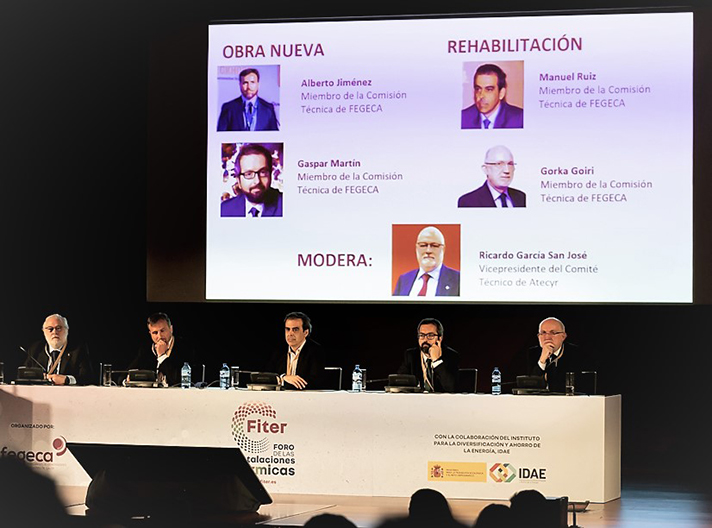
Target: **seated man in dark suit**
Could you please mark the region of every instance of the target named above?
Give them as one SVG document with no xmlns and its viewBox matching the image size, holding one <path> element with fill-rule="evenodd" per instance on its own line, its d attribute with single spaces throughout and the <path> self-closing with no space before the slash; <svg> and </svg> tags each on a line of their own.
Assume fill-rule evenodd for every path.
<svg viewBox="0 0 712 528">
<path fill-rule="evenodd" d="M 47 317 L 43 324 L 44 341 L 37 342 L 29 347 L 28 356 L 25 362 L 25 367 L 42 367 L 45 372 L 45 377 L 55 385 L 85 385 L 93 382 L 92 369 L 87 348 L 83 343 L 71 347 L 68 343 L 69 326 L 67 318 L 59 314 L 54 314 Z"/>
<path fill-rule="evenodd" d="M 442 345 L 444 330 L 439 320 L 431 318 L 426 318 L 419 323 L 417 331 L 418 347 L 406 350 L 403 361 L 398 370 L 397 374 L 409 374 L 414 375 L 423 389 L 430 392 L 455 392 L 457 383 L 459 355 L 454 349 Z"/>
<path fill-rule="evenodd" d="M 567 336 L 563 322 L 554 317 L 548 317 L 539 323 L 538 338 L 541 350 L 533 349 L 530 353 L 528 374 L 534 376 L 543 376 L 547 387 L 550 391 L 563 393 L 565 389 L 565 376 L 567 372 L 574 372 L 577 376 L 583 372 L 596 370 L 594 361 L 585 351 L 574 345 L 564 344 Z"/>
<path fill-rule="evenodd" d="M 516 106 L 508 104 L 505 99 L 507 87 L 506 74 L 499 66 L 492 64 L 483 64 L 476 70 L 473 81 L 474 95 L 474 104 L 462 110 L 461 129 L 484 129 L 523 128 L 523 110 Z"/>
<path fill-rule="evenodd" d="M 221 217 L 282 217 L 282 193 L 277 189 L 271 187 L 273 164 L 271 153 L 263 146 L 258 144 L 245 144 L 240 148 L 235 165 L 238 195 L 234 197 L 221 202 Z"/>
<path fill-rule="evenodd" d="M 458 207 L 497 207 L 501 208 L 526 207 L 526 193 L 510 187 L 514 177 L 515 165 L 511 151 L 506 146 L 496 146 L 491 148 L 486 152 L 485 159 L 482 169 L 486 176 L 486 180 L 481 187 L 460 197 L 458 201 Z"/>
<path fill-rule="evenodd" d="M 276 373 L 280 375 L 280 382 L 285 389 L 321 389 L 324 381 L 324 362 L 323 353 L 320 345 L 311 339 L 307 339 L 312 331 L 311 319 L 303 312 L 291 312 L 285 316 L 285 339 L 288 345 L 286 352 L 282 350 L 273 354 L 267 367 L 267 371 Z"/>
<path fill-rule="evenodd" d="M 129 370 L 136 369 L 157 371 L 157 380 L 161 385 L 171 387 L 180 385 L 181 379 L 181 369 L 185 362 L 191 363 L 194 359 L 194 353 L 191 346 L 184 340 L 176 337 L 173 332 L 173 327 L 169 318 L 165 313 L 158 312 L 151 315 L 147 321 L 147 325 L 152 344 L 142 346 L 138 353 L 129 366 Z"/>
<path fill-rule="evenodd" d="M 278 131 L 278 123 L 273 105 L 262 98 L 258 96 L 260 75 L 258 70 L 254 68 L 248 68 L 240 72 L 239 77 L 241 96 L 222 105 L 221 111 L 218 122 L 218 131 Z"/>
<path fill-rule="evenodd" d="M 445 240 L 441 231 L 435 227 L 429 226 L 420 231 L 416 241 L 416 257 L 420 268 L 406 272 L 399 277 L 393 295 L 398 296 L 417 296 L 421 297 L 442 296 L 460 296 L 460 271 L 444 266 L 443 261 L 445 250 Z"/>
</svg>

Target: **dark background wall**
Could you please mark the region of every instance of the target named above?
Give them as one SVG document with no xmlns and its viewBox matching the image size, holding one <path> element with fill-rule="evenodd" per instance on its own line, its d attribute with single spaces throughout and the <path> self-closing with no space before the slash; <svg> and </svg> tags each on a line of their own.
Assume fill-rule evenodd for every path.
<svg viewBox="0 0 712 528">
<path fill-rule="evenodd" d="M 111 361 L 116 369 L 126 365 L 146 336 L 144 321 L 149 313 L 161 310 L 171 315 L 177 333 L 195 340 L 214 379 L 221 361 L 251 369 L 261 367 L 267 354 L 283 344 L 282 316 L 295 308 L 311 314 L 315 327 L 313 335 L 348 374 L 356 361 L 369 369 L 370 378 L 381 378 L 397 369 L 403 349 L 413 344 L 416 324 L 424 316 L 435 316 L 445 324 L 447 342 L 461 352 L 463 366 L 478 368 L 485 381 L 495 364 L 501 367 L 506 382 L 515 379 L 517 355 L 535 343 L 536 325 L 544 316 L 555 315 L 566 321 L 569 339 L 610 358 L 605 368 L 624 375 L 624 471 L 631 474 L 661 471 L 681 477 L 686 456 L 706 449 L 709 396 L 705 379 L 711 366 L 708 328 L 712 307 L 704 302 L 689 306 L 589 305 L 417 305 L 237 303 L 147 302 L 147 279 L 157 290 L 180 281 L 186 300 L 202 296 L 203 283 L 185 281 L 186 271 L 203 265 L 204 219 L 206 23 L 211 19 L 262 18 L 264 5 L 227 2 L 107 1 L 70 0 L 64 3 L 46 2 L 3 2 L 0 14 L 2 130 L 0 165 L 4 184 L 0 206 L 3 228 L 1 291 L 4 337 L 0 354 L 8 379 L 23 356 L 17 347 L 41 338 L 40 324 L 48 313 L 59 312 L 70 318 L 72 338 L 87 340 L 95 363 Z M 709 301 L 712 248 L 708 204 L 712 191 L 706 169 L 710 161 L 710 106 L 704 95 L 710 93 L 710 10 L 701 1 L 685 2 L 696 10 L 695 103 L 695 301 Z M 269 15 L 291 17 L 414 14 L 420 8 L 358 2 L 330 7 L 328 12 L 300 4 Z M 486 7 L 468 2 L 446 2 L 436 7 L 444 13 L 528 9 L 528 2 L 506 2 Z M 586 8 L 661 6 L 683 2 L 589 2 L 578 3 Z M 570 2 L 542 2 L 539 9 L 568 9 Z M 146 276 L 147 258 L 158 273 Z"/>
</svg>

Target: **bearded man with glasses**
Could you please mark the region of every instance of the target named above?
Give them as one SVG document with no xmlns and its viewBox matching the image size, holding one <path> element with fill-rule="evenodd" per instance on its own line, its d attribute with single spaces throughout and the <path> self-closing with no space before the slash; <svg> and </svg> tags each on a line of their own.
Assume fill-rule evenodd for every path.
<svg viewBox="0 0 712 528">
<path fill-rule="evenodd" d="M 399 276 L 393 295 L 398 296 L 422 297 L 443 296 L 460 296 L 460 271 L 444 266 L 443 261 L 445 250 L 445 239 L 443 234 L 437 227 L 429 226 L 421 230 L 416 240 L 415 249 L 419 268 L 407 272 Z"/>
<path fill-rule="evenodd" d="M 439 320 L 432 318 L 426 318 L 420 322 L 417 329 L 418 347 L 406 350 L 403 361 L 398 370 L 397 374 L 409 374 L 415 376 L 423 390 L 429 392 L 455 392 L 457 383 L 459 355 L 455 350 L 442 344 L 444 331 L 443 325 Z"/>
<path fill-rule="evenodd" d="M 250 218 L 267 217 L 282 217 L 282 193 L 272 186 L 273 160 L 269 150 L 260 144 L 246 144 L 241 147 L 236 160 L 235 169 L 237 181 L 233 188 L 238 194 L 234 197 L 221 202 L 221 217 L 246 217 Z"/>
<path fill-rule="evenodd" d="M 92 370 L 87 347 L 83 344 L 75 344 L 69 345 L 69 327 L 68 320 L 60 314 L 52 314 L 47 317 L 42 326 L 44 340 L 35 343 L 29 347 L 25 363 L 25 367 L 42 367 L 45 378 L 54 385 L 85 385 L 92 382 Z"/>
</svg>

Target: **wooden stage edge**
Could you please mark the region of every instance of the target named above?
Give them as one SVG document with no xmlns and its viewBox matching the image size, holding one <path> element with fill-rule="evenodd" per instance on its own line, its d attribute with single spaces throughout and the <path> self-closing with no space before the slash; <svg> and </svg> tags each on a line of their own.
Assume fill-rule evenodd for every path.
<svg viewBox="0 0 712 528">
<path fill-rule="evenodd" d="M 673 527 L 696 528 L 712 528 L 712 494 L 648 483 L 623 485 L 621 498 L 604 504 L 590 504 L 585 512 L 577 514 L 577 525 L 584 528 L 669 528 Z M 301 527 L 314 515 L 328 513 L 344 515 L 360 528 L 376 528 L 384 519 L 407 515 L 409 498 L 395 497 L 365 497 L 334 495 L 273 494 L 273 504 L 262 506 L 259 511 L 259 526 Z M 492 502 L 507 504 L 507 501 L 451 499 L 449 503 L 455 517 L 468 526 L 472 526 L 480 511 Z M 57 490 L 71 515 L 84 515 L 85 489 L 80 487 L 61 487 Z M 569 525 L 573 525 L 573 517 L 569 512 Z"/>
</svg>

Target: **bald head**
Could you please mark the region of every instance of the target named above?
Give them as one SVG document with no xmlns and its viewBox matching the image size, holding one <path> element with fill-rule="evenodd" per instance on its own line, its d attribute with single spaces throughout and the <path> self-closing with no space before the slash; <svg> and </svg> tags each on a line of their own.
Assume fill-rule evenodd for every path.
<svg viewBox="0 0 712 528">
<path fill-rule="evenodd" d="M 513 180 L 515 167 L 514 159 L 510 150 L 506 146 L 498 145 L 487 150 L 482 168 L 491 187 L 502 193 L 506 192 L 508 188 Z"/>
</svg>

